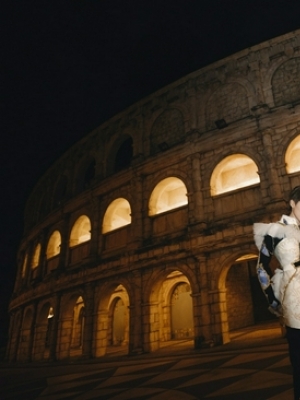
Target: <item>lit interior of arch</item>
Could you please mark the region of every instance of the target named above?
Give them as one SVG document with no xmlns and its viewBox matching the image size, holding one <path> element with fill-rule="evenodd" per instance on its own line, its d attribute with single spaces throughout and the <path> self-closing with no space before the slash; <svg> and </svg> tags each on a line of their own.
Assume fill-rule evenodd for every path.
<svg viewBox="0 0 300 400">
<path fill-rule="evenodd" d="M 24 257 L 22 268 L 22 278 L 24 278 L 26 273 L 27 264 L 28 260 L 28 254 L 26 253 Z"/>
<path fill-rule="evenodd" d="M 102 231 L 104 233 L 106 233 L 127 225 L 131 224 L 131 208 L 129 203 L 126 199 L 122 198 L 118 198 L 113 201 L 108 207 L 104 215 Z"/>
<path fill-rule="evenodd" d="M 41 250 L 41 245 L 40 243 L 36 246 L 33 256 L 31 266 L 32 269 L 36 269 L 34 268 L 38 267 L 39 263 L 40 256 Z"/>
<path fill-rule="evenodd" d="M 211 189 L 211 195 L 216 195 L 224 193 L 238 189 L 260 183 L 257 166 L 252 159 L 247 156 L 243 154 L 234 154 L 227 157 L 220 162 L 215 168 L 212 174 L 210 183 Z"/>
<path fill-rule="evenodd" d="M 151 216 L 165 212 L 188 204 L 187 191 L 185 184 L 178 178 L 174 177 L 169 177 L 159 182 L 154 189 L 150 197 L 149 204 L 149 215 Z"/>
<path fill-rule="evenodd" d="M 249 254 L 244 255 L 236 259 L 235 262 L 239 262 L 244 261 L 257 259 L 258 255 L 256 254 L 249 253 Z"/>
<path fill-rule="evenodd" d="M 56 230 L 56 231 L 53 232 L 49 239 L 47 247 L 46 254 L 47 259 L 51 258 L 59 254 L 60 252 L 61 241 L 61 237 L 60 232 Z"/>
<path fill-rule="evenodd" d="M 85 215 L 81 215 L 76 221 L 73 226 L 70 237 L 70 247 L 72 247 L 82 243 L 90 240 L 91 238 L 91 226 L 90 219 Z"/>
<path fill-rule="evenodd" d="M 290 144 L 287 149 L 285 156 L 285 160 L 287 173 L 292 173 L 300 171 L 300 135 L 298 135 Z"/>
</svg>

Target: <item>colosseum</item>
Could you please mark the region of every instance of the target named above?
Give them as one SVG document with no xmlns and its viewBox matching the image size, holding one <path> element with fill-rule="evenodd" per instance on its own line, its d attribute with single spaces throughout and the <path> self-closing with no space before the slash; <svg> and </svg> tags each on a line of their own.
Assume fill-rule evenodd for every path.
<svg viewBox="0 0 300 400">
<path fill-rule="evenodd" d="M 170 341 L 187 340 L 194 348 L 229 343 L 233 330 L 257 324 L 270 318 L 266 301 L 256 278 L 257 250 L 253 241 L 252 226 L 255 221 L 276 221 L 287 208 L 286 199 L 291 188 L 300 184 L 300 29 L 246 49 L 192 73 L 148 96 L 107 121 L 72 146 L 38 181 L 27 202 L 24 219 L 24 232 L 17 256 L 18 268 L 14 291 L 9 305 L 10 321 L 7 360 L 20 362 L 82 358 L 99 358 L 118 348 L 129 355 L 155 351 Z"/>
</svg>

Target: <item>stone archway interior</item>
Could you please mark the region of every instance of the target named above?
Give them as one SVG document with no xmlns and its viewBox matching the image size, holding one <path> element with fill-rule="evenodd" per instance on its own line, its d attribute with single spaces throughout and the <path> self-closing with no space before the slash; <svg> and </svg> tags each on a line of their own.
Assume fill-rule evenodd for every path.
<svg viewBox="0 0 300 400">
<path fill-rule="evenodd" d="M 190 285 L 186 282 L 177 284 L 173 291 L 171 298 L 171 339 L 181 339 L 192 338 L 194 337 L 193 318 L 193 307 L 192 302 Z"/>
</svg>

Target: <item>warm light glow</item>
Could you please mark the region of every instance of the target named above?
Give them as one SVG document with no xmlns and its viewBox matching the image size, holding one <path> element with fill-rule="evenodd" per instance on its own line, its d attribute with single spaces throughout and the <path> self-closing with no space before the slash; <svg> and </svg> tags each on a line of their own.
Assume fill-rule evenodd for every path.
<svg viewBox="0 0 300 400">
<path fill-rule="evenodd" d="M 70 247 L 72 247 L 87 241 L 91 239 L 91 226 L 90 219 L 85 215 L 81 215 L 76 221 L 73 226 L 70 237 Z"/>
<path fill-rule="evenodd" d="M 285 160 L 287 173 L 292 173 L 300 171 L 300 135 L 299 135 L 291 142 L 287 149 L 285 156 Z"/>
<path fill-rule="evenodd" d="M 48 317 L 47 318 L 49 319 L 54 317 L 54 314 L 53 307 L 50 307 L 48 314 Z"/>
<path fill-rule="evenodd" d="M 37 268 L 39 264 L 41 248 L 41 244 L 37 244 L 37 245 L 34 252 L 32 260 L 31 267 L 33 269 Z"/>
<path fill-rule="evenodd" d="M 250 260 L 257 259 L 257 254 L 247 254 L 243 256 L 242 256 L 237 259 L 236 258 L 236 262 L 244 261 L 246 260 Z"/>
<path fill-rule="evenodd" d="M 24 278 L 25 277 L 27 265 L 28 257 L 27 252 L 24 257 L 22 268 L 22 278 Z"/>
<path fill-rule="evenodd" d="M 211 189 L 211 194 L 216 195 L 224 193 L 238 189 L 260 183 L 257 166 L 252 159 L 247 156 L 243 154 L 235 154 L 227 157 L 220 162 L 215 168 L 212 174 L 210 183 Z"/>
<path fill-rule="evenodd" d="M 108 207 L 104 215 L 102 233 L 106 233 L 127 225 L 131 223 L 131 208 L 129 203 L 126 199 L 122 198 L 118 198 L 113 201 Z"/>
<path fill-rule="evenodd" d="M 60 232 L 56 230 L 56 231 L 53 232 L 49 239 L 47 248 L 46 253 L 46 255 L 47 259 L 51 258 L 59 254 L 60 252 L 61 241 L 61 237 Z"/>
<path fill-rule="evenodd" d="M 175 177 L 169 177 L 159 182 L 152 192 L 149 202 L 149 216 L 154 215 L 168 211 L 188 204 L 187 191 L 185 184 L 179 179 Z"/>
</svg>

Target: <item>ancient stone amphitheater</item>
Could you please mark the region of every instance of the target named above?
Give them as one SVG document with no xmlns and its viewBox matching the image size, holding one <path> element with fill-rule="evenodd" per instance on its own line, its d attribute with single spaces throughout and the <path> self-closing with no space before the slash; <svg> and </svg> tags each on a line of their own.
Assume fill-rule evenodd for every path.
<svg viewBox="0 0 300 400">
<path fill-rule="evenodd" d="M 40 178 L 31 194 L 26 206 L 24 234 L 18 253 L 18 272 L 9 310 L 11 316 L 7 360 L 14 361 L 62 360 L 75 357 L 88 358 L 100 357 L 118 348 L 130 354 L 155 351 L 171 340 L 188 340 L 197 348 L 211 344 L 220 345 L 230 341 L 230 333 L 238 328 L 252 326 L 268 318 L 267 305 L 257 282 L 255 270 L 257 254 L 252 235 L 252 224 L 256 221 L 275 221 L 286 209 L 286 198 L 291 188 L 300 184 L 300 29 L 246 49 L 188 75 L 138 102 L 95 129 L 72 147 Z"/>
</svg>

